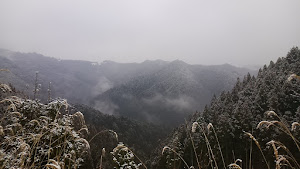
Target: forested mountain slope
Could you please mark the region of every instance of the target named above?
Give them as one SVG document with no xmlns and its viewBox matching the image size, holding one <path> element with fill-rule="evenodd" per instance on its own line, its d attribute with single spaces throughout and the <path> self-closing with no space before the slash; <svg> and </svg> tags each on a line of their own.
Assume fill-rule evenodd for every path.
<svg viewBox="0 0 300 169">
<path fill-rule="evenodd" d="M 214 94 L 219 95 L 221 91 L 231 89 L 236 78 L 244 76 L 248 71 L 248 69 L 235 67 L 227 64 L 213 66 L 191 65 L 178 60 L 170 62 L 160 60 L 150 61 L 145 61 L 141 63 L 118 63 L 111 61 L 105 61 L 100 64 L 86 61 L 62 60 L 44 56 L 36 53 L 24 53 L 16 52 L 0 49 L 0 68 L 9 70 L 9 72 L 2 72 L 0 78 L 0 82 L 8 84 L 11 83 L 19 90 L 24 92 L 32 99 L 36 82 L 38 85 L 37 97 L 45 103 L 48 99 L 48 90 L 50 81 L 51 95 L 52 99 L 58 97 L 67 99 L 69 103 L 80 104 L 85 104 L 95 108 L 106 114 L 110 114 L 119 115 L 145 121 L 168 126 L 174 126 L 179 124 L 190 114 L 196 110 L 202 110 Z"/>
<path fill-rule="evenodd" d="M 300 131 L 297 125 L 300 121 L 300 81 L 294 74 L 300 75 L 300 51 L 297 47 L 293 47 L 285 58 L 279 58 L 275 64 L 272 60 L 268 66 L 265 66 L 259 70 L 257 77 L 248 75 L 243 80 L 238 80 L 233 88 L 230 92 L 224 92 L 218 97 L 214 97 L 209 105 L 205 107 L 204 111 L 195 113 L 187 123 L 176 130 L 171 137 L 166 140 L 157 151 L 153 168 L 183 168 L 185 165 L 179 157 L 171 151 L 167 151 L 161 156 L 162 147 L 166 145 L 175 150 L 180 154 L 189 165 L 205 168 L 210 168 L 217 164 L 219 168 L 223 168 L 222 155 L 226 166 L 235 162 L 236 159 L 241 159 L 242 163 L 236 162 L 243 168 L 249 168 L 250 165 L 254 168 L 267 168 L 267 164 L 271 168 L 275 168 L 276 160 L 278 165 L 288 165 L 285 159 L 278 160 L 281 157 L 287 159 L 292 167 L 297 168 L 300 161 L 300 151 L 297 147 L 299 138 Z M 266 158 L 267 163 L 255 143 L 259 143 L 262 150 Z M 207 142 L 209 142 L 214 156 L 208 149 Z M 288 148 L 292 154 L 287 153 L 283 148 Z M 272 150 L 273 143 L 278 150 Z M 249 132 L 254 136 L 251 141 Z M 280 148 L 279 141 L 285 146 Z M 218 145 L 218 141 L 220 146 L 222 153 L 220 153 Z M 198 165 L 195 155 L 196 153 L 199 163 Z M 195 132 L 191 132 L 193 125 Z M 283 156 L 274 156 L 276 153 Z M 256 127 L 260 123 L 259 129 Z M 215 137 L 214 130 L 218 138 Z M 213 159 L 217 159 L 215 164 Z M 207 137 L 205 140 L 204 132 Z M 211 162 L 208 160 L 210 155 Z M 293 122 L 293 128 L 290 127 Z M 295 162 L 293 158 L 298 160 Z"/>
<path fill-rule="evenodd" d="M 230 90 L 234 84 L 236 78 L 241 77 L 247 73 L 248 69 L 237 68 L 227 64 L 215 66 L 190 65 L 182 61 L 176 60 L 163 67 L 163 68 L 154 73 L 136 77 L 129 81 L 119 86 L 113 88 L 96 97 L 93 101 L 93 105 L 97 108 L 111 114 L 116 114 L 137 119 L 154 123 L 174 126 L 183 122 L 183 119 L 196 110 L 202 110 L 215 93 L 217 95 L 224 90 Z"/>
<path fill-rule="evenodd" d="M 153 73 L 168 63 L 164 61 L 146 61 L 142 63 L 118 63 L 110 61 L 106 61 L 100 64 L 94 62 L 75 60 L 62 60 L 45 56 L 35 53 L 26 53 L 14 52 L 3 49 L 0 49 L 0 66 L 3 70 L 8 68 L 9 72 L 1 74 L 0 79 L 2 83 L 12 83 L 17 89 L 25 92 L 28 96 L 32 96 L 35 84 L 36 72 L 38 72 L 38 83 L 41 85 L 39 93 L 39 99 L 46 101 L 48 96 L 47 91 L 50 81 L 51 83 L 52 97 L 59 97 L 68 99 L 70 103 L 89 104 L 94 97 L 113 87 L 123 83 L 133 78 L 141 75 Z"/>
<path fill-rule="evenodd" d="M 12 83 L 17 89 L 25 92 L 28 96 L 32 97 L 35 83 L 36 72 L 38 72 L 38 79 L 37 83 L 41 84 L 38 98 L 44 101 L 46 101 L 48 97 L 47 91 L 50 81 L 51 83 L 51 89 L 52 97 L 59 97 L 68 99 L 71 102 L 79 103 L 83 103 L 87 104 L 92 94 L 91 88 L 92 88 L 98 83 L 97 76 L 100 76 L 95 66 L 92 65 L 91 62 L 81 61 L 66 61 L 48 57 L 39 54 L 33 53 L 26 53 L 12 52 L 4 50 L 0 50 L 0 67 L 7 69 L 11 72 L 1 74 L 0 79 L 2 83 Z"/>
</svg>

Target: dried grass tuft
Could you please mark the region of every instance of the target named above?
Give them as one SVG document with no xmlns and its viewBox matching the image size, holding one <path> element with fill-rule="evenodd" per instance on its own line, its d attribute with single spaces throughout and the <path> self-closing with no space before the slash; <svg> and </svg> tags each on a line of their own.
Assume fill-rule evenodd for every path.
<svg viewBox="0 0 300 169">
<path fill-rule="evenodd" d="M 266 115 L 272 117 L 270 116 L 275 116 L 279 118 L 279 116 L 277 115 L 278 114 L 273 111 L 268 111 L 267 110 Z"/>
<path fill-rule="evenodd" d="M 52 159 L 50 159 L 48 164 L 46 164 L 47 169 L 49 168 L 52 169 L 61 169 L 61 168 L 57 161 L 56 161 Z"/>
<path fill-rule="evenodd" d="M 293 131 L 298 127 L 296 126 L 300 126 L 300 124 L 297 122 L 293 122 L 291 126 L 291 131 Z"/>
<path fill-rule="evenodd" d="M 195 133 L 198 125 L 199 125 L 198 122 L 193 122 L 191 131 L 194 133 Z"/>
<path fill-rule="evenodd" d="M 242 169 L 238 164 L 234 163 L 228 165 L 229 169 Z"/>
</svg>

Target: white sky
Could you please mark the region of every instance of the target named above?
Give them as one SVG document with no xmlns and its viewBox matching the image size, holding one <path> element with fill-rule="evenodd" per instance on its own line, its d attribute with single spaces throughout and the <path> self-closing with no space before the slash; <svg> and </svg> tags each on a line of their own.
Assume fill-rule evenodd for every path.
<svg viewBox="0 0 300 169">
<path fill-rule="evenodd" d="M 238 65 L 266 64 L 270 61 L 286 55 L 290 48 L 294 46 L 300 46 L 300 0 L 295 0 L 0 0 L 0 48 L 23 52 L 37 52 L 48 56 L 65 59 L 75 59 L 96 61 L 111 60 L 119 62 L 141 62 L 147 59 L 152 60 L 158 59 L 169 60 L 179 59 L 192 64 L 220 64 L 227 63 Z"/>
</svg>

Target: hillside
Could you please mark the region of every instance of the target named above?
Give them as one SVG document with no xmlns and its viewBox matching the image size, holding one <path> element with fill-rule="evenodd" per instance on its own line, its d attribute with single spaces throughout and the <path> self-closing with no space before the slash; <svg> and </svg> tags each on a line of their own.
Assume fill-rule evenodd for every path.
<svg viewBox="0 0 300 169">
<path fill-rule="evenodd" d="M 234 67 L 229 64 L 214 66 L 190 65 L 178 60 L 176 60 L 163 67 L 163 68 L 152 74 L 148 74 L 143 76 L 139 76 L 119 86 L 113 88 L 96 97 L 93 101 L 93 105 L 98 109 L 102 110 L 111 114 L 115 114 L 133 118 L 158 124 L 163 124 L 169 126 L 175 126 L 183 122 L 188 115 L 197 110 L 202 110 L 204 107 L 214 95 L 219 95 L 222 91 L 231 89 L 237 78 L 247 74 L 248 70 L 246 69 Z"/>
<path fill-rule="evenodd" d="M 175 150 L 184 158 L 188 165 L 199 166 L 203 168 L 209 168 L 213 166 L 223 167 L 222 156 L 226 165 L 232 164 L 237 164 L 244 168 L 251 166 L 254 168 L 267 168 L 268 164 L 271 168 L 275 168 L 275 161 L 277 161 L 277 165 L 288 165 L 288 163 L 296 168 L 300 161 L 300 151 L 296 145 L 300 143 L 294 140 L 299 138 L 300 130 L 296 127 L 300 119 L 300 81 L 296 78 L 288 78 L 293 74 L 300 74 L 300 50 L 296 47 L 289 52 L 285 58 L 279 58 L 275 64 L 272 60 L 268 66 L 265 66 L 259 70 L 257 77 L 248 75 L 242 80 L 238 80 L 233 88 L 230 92 L 224 92 L 218 97 L 214 97 L 211 102 L 203 111 L 195 113 L 189 121 L 173 132 L 172 136 L 163 142 L 152 160 L 153 168 L 181 168 L 185 165 L 179 157 L 174 157 L 172 151 L 168 151 L 163 155 L 161 155 L 162 146 L 168 146 Z M 267 164 L 261 153 L 256 144 L 260 144 L 262 151 L 266 157 Z M 213 152 L 207 150 L 208 142 Z M 241 159 L 242 163 L 234 163 L 237 159 Z M 251 141 L 249 132 L 253 135 L 252 139 L 256 141 Z M 197 164 L 195 153 L 200 162 Z M 218 145 L 219 145 L 223 153 L 220 153 Z M 290 150 L 290 154 L 286 152 L 286 148 Z M 283 159 L 279 160 L 283 156 L 288 162 Z M 192 125 L 194 131 L 196 133 L 192 133 Z M 214 134 L 216 130 L 217 140 Z M 272 146 L 276 148 L 278 150 L 273 150 Z M 257 125 L 263 121 L 258 128 Z M 207 139 L 206 138 L 203 133 L 206 133 Z M 215 164 L 213 159 L 217 159 Z M 297 159 L 295 162 L 292 158 Z M 293 122 L 293 127 L 290 126 Z M 268 124 L 267 127 L 263 124 Z M 209 160 L 210 157 L 212 164 Z M 271 142 L 268 141 L 275 140 Z"/>
<path fill-rule="evenodd" d="M 87 100 L 89 100 L 92 93 L 90 89 L 94 87 L 98 82 L 97 76 L 99 76 L 99 73 L 97 73 L 96 68 L 92 66 L 90 62 L 80 61 L 69 61 L 59 60 L 54 58 L 46 57 L 42 55 L 34 53 L 28 53 L 8 52 L 4 50 L 0 50 L 0 67 L 5 68 L 10 70 L 10 72 L 5 74 L 3 73 L 0 80 L 4 83 L 11 83 L 18 89 L 25 92 L 28 96 L 32 97 L 34 88 L 36 71 L 38 71 L 38 83 L 41 84 L 39 95 L 38 97 L 44 101 L 46 101 L 48 97 L 47 91 L 50 81 L 51 83 L 52 97 L 59 97 L 68 99 L 70 102 L 81 103 L 88 103 Z"/>
<path fill-rule="evenodd" d="M 175 126 L 183 122 L 183 119 L 196 110 L 202 110 L 204 107 L 214 95 L 218 95 L 224 90 L 230 90 L 233 86 L 236 78 L 245 76 L 249 70 L 232 66 L 227 64 L 214 66 L 190 65 L 178 60 L 172 62 L 168 62 L 160 60 L 150 61 L 148 60 L 141 63 L 118 63 L 111 61 L 106 61 L 100 64 L 86 61 L 66 60 L 62 60 L 44 56 L 36 53 L 24 53 L 16 52 L 0 49 L 0 67 L 9 70 L 9 72 L 3 72 L 0 77 L 0 81 L 7 84 L 11 83 L 19 90 L 23 92 L 32 99 L 35 86 L 35 79 L 37 74 L 37 84 L 41 84 L 36 96 L 44 102 L 48 100 L 48 90 L 50 81 L 51 98 L 66 98 L 70 103 L 79 104 L 84 104 L 97 109 L 104 113 L 124 116 L 139 120 L 170 126 Z"/>
<path fill-rule="evenodd" d="M 3 49 L 0 49 L 0 67 L 10 70 L 10 72 L 1 74 L 0 80 L 4 83 L 12 83 L 18 89 L 28 94 L 28 96 L 33 96 L 32 92 L 34 88 L 36 72 L 38 71 L 38 83 L 41 84 L 41 89 L 39 93 L 39 98 L 45 101 L 47 100 L 47 90 L 50 82 L 52 83 L 51 88 L 53 97 L 59 97 L 68 99 L 71 103 L 88 104 L 92 100 L 94 96 L 98 95 L 107 90 L 117 85 L 124 83 L 132 78 L 140 75 L 152 73 L 167 63 L 163 61 L 153 61 L 144 62 L 140 64 L 134 63 L 123 64 L 110 61 L 106 61 L 101 64 L 87 61 L 73 60 L 62 60 L 45 56 L 35 53 L 26 53 L 14 52 Z"/>
</svg>

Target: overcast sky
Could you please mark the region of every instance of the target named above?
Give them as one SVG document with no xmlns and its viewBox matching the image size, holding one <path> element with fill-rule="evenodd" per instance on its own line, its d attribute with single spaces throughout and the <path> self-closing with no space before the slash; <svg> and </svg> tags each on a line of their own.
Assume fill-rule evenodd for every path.
<svg viewBox="0 0 300 169">
<path fill-rule="evenodd" d="M 289 49 L 294 46 L 300 46 L 300 0 L 0 0 L 0 48 L 23 52 L 36 52 L 48 56 L 64 59 L 75 59 L 96 61 L 111 60 L 121 62 L 141 62 L 147 59 L 152 60 L 158 59 L 169 60 L 179 59 L 192 64 L 220 64 L 227 63 L 238 65 L 266 64 L 271 60 L 275 60 L 279 57 L 285 56 Z"/>
</svg>

